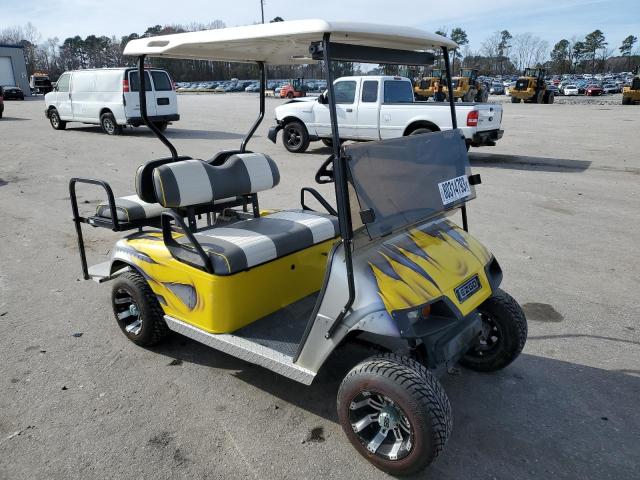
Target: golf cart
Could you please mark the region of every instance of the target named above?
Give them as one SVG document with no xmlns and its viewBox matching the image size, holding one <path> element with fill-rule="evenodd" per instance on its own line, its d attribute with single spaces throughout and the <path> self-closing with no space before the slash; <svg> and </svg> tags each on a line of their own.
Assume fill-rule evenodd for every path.
<svg viewBox="0 0 640 480">
<path fill-rule="evenodd" d="M 172 156 L 148 161 L 138 168 L 135 180 L 137 195 L 116 198 L 106 181 L 73 177 L 70 182 L 70 194 L 84 278 L 112 282 L 112 305 L 118 325 L 129 339 L 141 347 L 156 344 L 172 331 L 309 386 L 329 356 L 358 342 L 378 353 L 351 368 L 337 392 L 338 418 L 354 449 L 380 469 L 398 475 L 422 470 L 441 452 L 452 430 L 450 402 L 436 377 L 458 362 L 473 370 L 490 371 L 504 368 L 520 354 L 526 340 L 527 322 L 517 302 L 498 288 L 503 275 L 495 257 L 468 233 L 465 203 L 474 198 L 479 176 L 471 174 L 463 136 L 456 128 L 455 105 L 450 97 L 453 130 L 352 145 L 341 145 L 333 82 L 333 61 L 430 66 L 434 57 L 429 49 L 443 49 L 449 89 L 452 89 L 448 50 L 457 46 L 449 39 L 415 29 L 374 24 L 301 20 L 145 38 L 129 42 L 124 53 L 138 57 L 139 75 L 143 76 L 146 56 L 246 62 L 256 62 L 261 71 L 260 112 L 238 150 L 219 152 L 207 161 L 179 155 L 172 143 L 148 120 L 144 84 L 140 89 L 141 116 Z M 259 209 L 258 194 L 279 185 L 278 165 L 268 155 L 247 151 L 247 145 L 265 113 L 266 64 L 311 63 L 323 60 L 334 150 L 314 175 L 317 183 L 334 183 L 336 208 L 313 188 L 302 188 L 299 207 L 280 211 Z M 81 225 L 85 224 L 127 233 L 116 244 L 108 262 L 87 268 Z M 108 199 L 89 217 L 79 215 L 75 186 L 81 183 L 102 186 Z M 312 196 L 325 211 L 313 211 L 307 203 Z M 462 229 L 451 219 L 461 211 Z"/>
</svg>

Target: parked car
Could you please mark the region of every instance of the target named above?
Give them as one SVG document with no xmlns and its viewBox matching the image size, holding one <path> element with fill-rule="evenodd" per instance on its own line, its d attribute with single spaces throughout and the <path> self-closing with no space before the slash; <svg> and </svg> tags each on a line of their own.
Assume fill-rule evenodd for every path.
<svg viewBox="0 0 640 480">
<path fill-rule="evenodd" d="M 569 96 L 577 96 L 579 93 L 578 88 L 576 85 L 572 84 L 568 84 L 563 87 L 562 91 L 564 95 Z"/>
<path fill-rule="evenodd" d="M 144 123 L 141 116 L 139 101 L 139 76 L 136 68 L 112 68 L 110 69 L 90 69 L 64 72 L 59 78 L 54 91 L 45 95 L 45 114 L 54 129 L 63 130 L 68 122 L 78 122 L 100 125 L 105 133 L 112 135 L 119 135 L 125 125 L 139 126 Z M 164 130 L 170 122 L 179 120 L 176 94 L 173 88 L 173 84 L 167 72 L 160 69 L 147 69 L 145 73 L 146 101 L 149 118 L 160 130 Z"/>
<path fill-rule="evenodd" d="M 498 95 L 504 95 L 505 93 L 505 88 L 502 83 L 497 83 L 497 82 L 492 84 L 489 90 L 490 95 L 491 94 Z"/>
<path fill-rule="evenodd" d="M 603 90 L 600 86 L 593 84 L 587 86 L 585 90 L 585 94 L 588 96 L 598 96 L 603 94 Z"/>
<path fill-rule="evenodd" d="M 559 89 L 555 84 L 551 83 L 552 84 L 547 85 L 547 90 L 553 92 L 555 96 L 558 96 L 559 94 Z"/>
<path fill-rule="evenodd" d="M 442 102 L 415 102 L 412 83 L 408 78 L 389 76 L 353 76 L 338 78 L 334 83 L 341 138 L 348 140 L 379 140 L 452 129 L 450 105 Z M 269 139 L 275 141 L 278 130 L 283 130 L 283 143 L 286 149 L 295 153 L 305 152 L 311 140 L 322 140 L 326 145 L 330 145 L 331 131 L 327 96 L 323 93 L 318 97 L 305 97 L 292 100 L 275 108 L 277 124 L 269 133 Z M 456 107 L 458 127 L 464 134 L 467 146 L 495 145 L 496 141 L 502 137 L 501 123 L 502 117 L 502 108 L 500 104 L 477 103 L 466 103 Z"/>
<path fill-rule="evenodd" d="M 22 90 L 18 87 L 14 86 L 2 86 L 0 89 L 3 93 L 2 95 L 5 100 L 24 100 L 24 94 Z"/>
<path fill-rule="evenodd" d="M 621 93 L 621 88 L 617 85 L 612 83 L 608 83 L 603 85 L 602 90 L 603 88 L 604 93 L 610 94 Z"/>
</svg>

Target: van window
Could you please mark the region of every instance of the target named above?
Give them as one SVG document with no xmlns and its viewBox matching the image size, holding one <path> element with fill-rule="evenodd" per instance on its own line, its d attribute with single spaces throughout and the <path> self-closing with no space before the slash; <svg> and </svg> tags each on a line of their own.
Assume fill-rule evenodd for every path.
<svg viewBox="0 0 640 480">
<path fill-rule="evenodd" d="M 370 103 L 377 102 L 378 85 L 378 81 L 365 80 L 367 81 L 363 81 L 362 100 L 363 103 Z"/>
<path fill-rule="evenodd" d="M 59 77 L 57 84 L 57 90 L 60 92 L 69 92 L 70 80 L 70 74 L 63 74 L 63 75 Z"/>
<path fill-rule="evenodd" d="M 353 104 L 355 99 L 356 83 L 355 81 L 342 81 L 338 82 L 334 85 L 335 101 L 336 104 Z"/>
<path fill-rule="evenodd" d="M 154 86 L 156 91 L 172 91 L 172 86 L 171 82 L 167 73 L 162 71 L 152 71 L 151 74 L 153 80 Z"/>
<path fill-rule="evenodd" d="M 412 84 L 408 81 L 389 80 L 384 82 L 384 103 L 414 103 L 414 98 Z"/>
<path fill-rule="evenodd" d="M 131 92 L 135 92 L 139 91 L 139 76 L 137 71 L 131 71 L 129 75 L 129 87 Z M 149 72 L 145 71 L 145 91 L 149 91 L 152 90 L 150 81 Z"/>
</svg>

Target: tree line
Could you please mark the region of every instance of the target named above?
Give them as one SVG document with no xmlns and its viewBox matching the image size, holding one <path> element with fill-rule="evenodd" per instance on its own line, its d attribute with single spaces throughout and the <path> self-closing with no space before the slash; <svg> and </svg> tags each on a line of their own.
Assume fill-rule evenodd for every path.
<svg viewBox="0 0 640 480">
<path fill-rule="evenodd" d="M 511 34 L 508 30 L 497 31 L 482 41 L 479 50 L 471 50 L 468 35 L 462 27 L 456 27 L 449 30 L 443 27 L 435 32 L 450 38 L 460 46 L 450 54 L 454 73 L 461 67 L 478 69 L 484 75 L 502 75 L 518 73 L 527 67 L 545 67 L 551 73 L 557 74 L 574 73 L 596 73 L 600 72 L 630 70 L 640 63 L 640 54 L 634 48 L 637 42 L 637 36 L 628 35 L 618 47 L 610 46 L 603 32 L 598 29 L 582 37 L 562 38 L 550 49 L 548 42 L 530 33 Z M 127 66 L 135 66 L 135 58 L 123 56 L 123 51 L 127 43 L 134 39 L 152 36 L 222 28 L 226 26 L 222 19 L 206 23 L 194 23 L 187 25 L 154 25 L 139 33 L 132 33 L 123 37 L 90 35 L 84 38 L 79 36 L 69 37 L 61 41 L 56 36 L 43 41 L 37 29 L 30 22 L 24 26 L 10 27 L 0 31 L 0 43 L 23 45 L 28 73 L 45 72 L 55 79 L 65 70 Z M 259 78 L 257 65 L 213 61 L 149 58 L 152 66 L 167 69 L 175 81 L 220 80 L 235 78 Z M 282 65 L 269 67 L 269 78 L 319 78 L 323 75 L 319 65 Z M 336 66 L 335 76 L 361 73 L 358 64 L 343 62 Z M 376 71 L 393 73 L 394 68 L 381 66 Z M 442 67 L 443 60 L 440 53 L 436 52 L 436 64 Z M 271 22 L 283 21 L 282 17 L 276 17 Z"/>
</svg>

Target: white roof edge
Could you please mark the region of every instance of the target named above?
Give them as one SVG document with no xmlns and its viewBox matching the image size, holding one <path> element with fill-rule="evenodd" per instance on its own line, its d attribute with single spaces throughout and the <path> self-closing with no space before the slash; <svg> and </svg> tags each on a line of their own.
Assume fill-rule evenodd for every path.
<svg viewBox="0 0 640 480">
<path fill-rule="evenodd" d="M 443 47 L 456 48 L 458 44 L 445 37 L 411 27 L 369 23 L 333 21 L 312 19 L 288 21 L 192 32 L 144 38 L 130 41 L 124 51 L 124 55 L 216 60 L 246 62 L 263 61 L 270 64 L 311 63 L 308 54 L 308 46 L 313 41 L 321 41 L 324 33 L 330 33 L 333 42 L 417 51 Z"/>
</svg>

